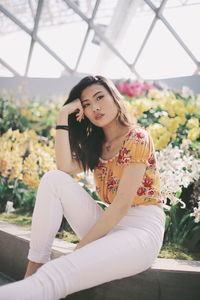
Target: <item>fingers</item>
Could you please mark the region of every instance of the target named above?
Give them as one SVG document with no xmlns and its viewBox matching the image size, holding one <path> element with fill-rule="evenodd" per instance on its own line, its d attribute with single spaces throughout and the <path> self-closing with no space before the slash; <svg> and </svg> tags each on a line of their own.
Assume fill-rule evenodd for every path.
<svg viewBox="0 0 200 300">
<path fill-rule="evenodd" d="M 68 104 L 69 107 L 70 105 L 70 110 L 71 112 L 69 113 L 75 113 L 76 119 L 79 122 L 83 121 L 81 120 L 84 119 L 84 113 L 82 105 L 80 101 L 80 99 L 77 99 L 73 101 Z"/>
<path fill-rule="evenodd" d="M 83 121 L 81 120 L 84 119 L 84 115 L 80 114 L 76 114 L 76 118 L 78 119 L 75 119 L 79 122 Z"/>
<path fill-rule="evenodd" d="M 83 121 L 81 120 L 84 119 L 84 113 L 82 109 L 81 110 L 80 109 L 78 113 L 76 113 L 76 120 L 79 122 Z"/>
</svg>

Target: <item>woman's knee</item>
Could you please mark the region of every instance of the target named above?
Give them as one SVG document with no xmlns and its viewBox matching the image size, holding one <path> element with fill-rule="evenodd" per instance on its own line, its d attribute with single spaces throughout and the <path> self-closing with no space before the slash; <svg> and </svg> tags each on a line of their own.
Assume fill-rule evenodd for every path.
<svg viewBox="0 0 200 300">
<path fill-rule="evenodd" d="M 62 180 L 66 181 L 69 177 L 70 178 L 72 179 L 71 175 L 62 171 L 57 169 L 58 170 L 52 170 L 48 171 L 42 176 L 41 181 L 41 182 L 51 184 L 52 182 L 55 186 L 56 182 L 61 182 Z"/>
</svg>

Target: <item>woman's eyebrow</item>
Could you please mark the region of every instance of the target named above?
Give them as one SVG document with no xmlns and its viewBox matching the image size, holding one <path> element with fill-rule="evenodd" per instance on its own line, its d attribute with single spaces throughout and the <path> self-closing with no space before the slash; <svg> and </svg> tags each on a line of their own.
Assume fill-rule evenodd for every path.
<svg viewBox="0 0 200 300">
<path fill-rule="evenodd" d="M 95 93 L 92 97 L 94 98 L 97 94 L 102 92 L 103 91 L 99 91 Z M 86 101 L 90 99 L 84 99 L 86 100 L 81 100 L 81 104 L 82 103 Z"/>
</svg>

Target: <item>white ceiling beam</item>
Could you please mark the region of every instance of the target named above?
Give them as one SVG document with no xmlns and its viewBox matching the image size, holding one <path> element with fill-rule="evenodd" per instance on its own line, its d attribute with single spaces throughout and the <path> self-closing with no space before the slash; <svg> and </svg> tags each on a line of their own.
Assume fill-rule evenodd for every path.
<svg viewBox="0 0 200 300">
<path fill-rule="evenodd" d="M 157 16 L 164 24 L 177 41 L 185 51 L 190 57 L 197 66 L 199 62 L 198 60 L 195 56 L 183 41 L 178 34 L 171 25 L 166 19 L 163 15 L 164 14 L 161 13 L 157 14 Z M 144 0 L 149 7 L 156 13 L 157 9 L 153 3 L 149 0 Z"/>
<path fill-rule="evenodd" d="M 32 35 L 32 31 L 17 18 L 12 14 L 4 7 L 0 4 L 0 11 L 3 13 L 17 25 L 24 31 L 31 36 L 34 40 L 35 41 L 37 41 L 40 46 L 44 48 L 50 55 L 62 65 L 63 65 L 66 70 L 70 73 L 72 73 L 72 69 L 50 48 L 42 41 L 39 37 L 35 36 Z"/>
<path fill-rule="evenodd" d="M 86 22 L 87 22 L 89 27 L 94 30 L 94 31 L 99 37 L 111 50 L 111 51 L 125 63 L 131 71 L 131 72 L 135 73 L 135 74 L 137 78 L 141 78 L 141 77 L 137 72 L 137 71 L 132 69 L 131 66 L 131 65 L 124 57 L 110 42 L 100 30 L 96 25 L 94 25 L 92 20 L 91 20 L 86 16 L 84 14 L 78 7 L 75 3 L 70 0 L 62 0 L 65 1 L 67 5 L 71 8 Z"/>
<path fill-rule="evenodd" d="M 44 0 L 39 0 L 38 3 L 35 19 L 35 21 L 33 31 L 31 37 L 31 42 L 28 55 L 26 67 L 24 76 L 27 76 L 29 68 L 32 55 L 35 42 L 35 41 L 34 37 L 37 36 L 38 27 L 41 14 L 44 2 Z"/>
<path fill-rule="evenodd" d="M 0 64 L 1 64 L 7 69 L 14 75 L 17 76 L 22 76 L 15 70 L 7 63 L 2 59 L 0 57 Z"/>
</svg>

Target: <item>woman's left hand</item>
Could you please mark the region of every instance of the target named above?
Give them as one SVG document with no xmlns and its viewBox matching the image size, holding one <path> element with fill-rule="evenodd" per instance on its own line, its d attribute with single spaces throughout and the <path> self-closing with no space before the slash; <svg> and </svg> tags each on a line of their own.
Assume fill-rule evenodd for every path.
<svg viewBox="0 0 200 300">
<path fill-rule="evenodd" d="M 80 243 L 78 243 L 75 248 L 74 251 L 80 248 L 81 248 L 81 247 Z"/>
</svg>

